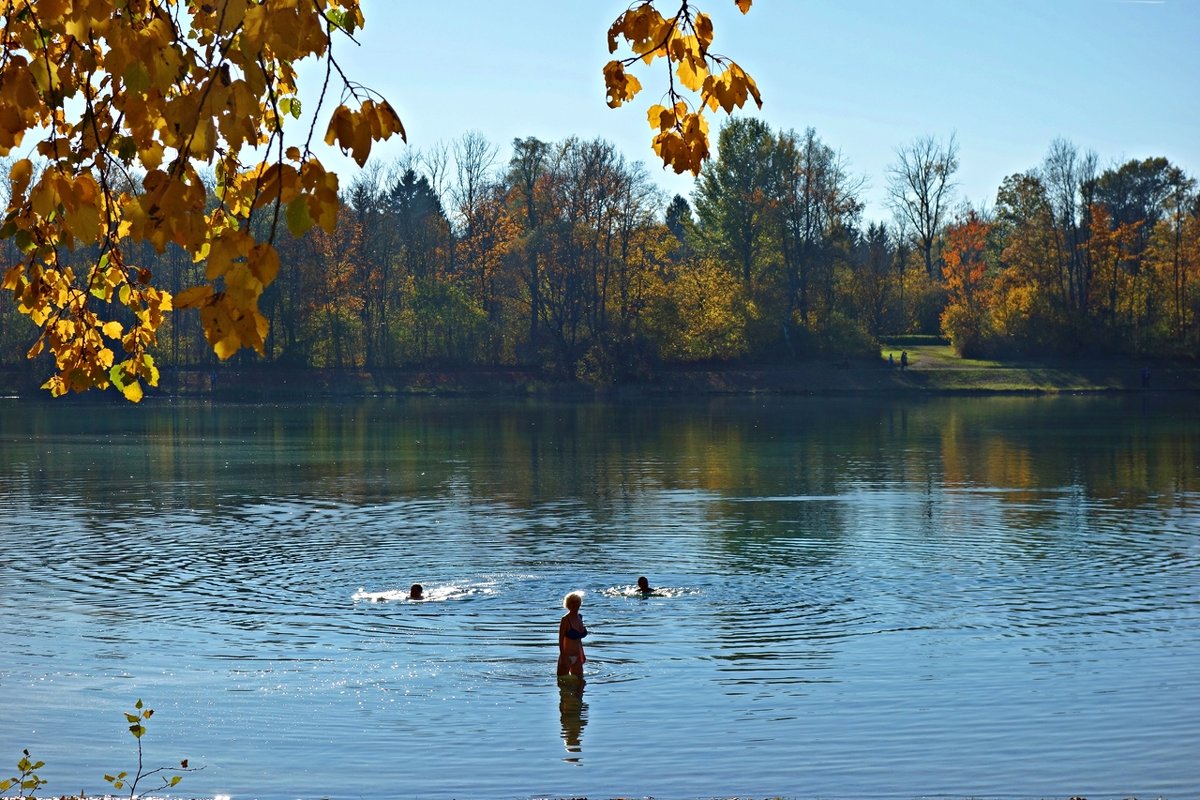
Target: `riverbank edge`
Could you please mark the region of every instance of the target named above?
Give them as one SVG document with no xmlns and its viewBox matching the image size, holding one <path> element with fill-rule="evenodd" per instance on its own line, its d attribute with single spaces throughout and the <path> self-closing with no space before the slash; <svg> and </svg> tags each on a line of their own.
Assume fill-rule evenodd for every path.
<svg viewBox="0 0 1200 800">
<path fill-rule="evenodd" d="M 1161 363 L 1150 366 L 1129 360 L 1039 363 L 959 367 L 942 365 L 902 369 L 877 360 L 851 360 L 762 365 L 668 367 L 644 379 L 614 384 L 596 384 L 559 379 L 536 370 L 516 368 L 462 368 L 370 370 L 330 370 L 290 369 L 274 365 L 254 366 L 221 365 L 210 369 L 163 370 L 158 388 L 148 388 L 147 397 L 206 397 L 220 399 L 277 400 L 323 398 L 435 396 L 579 398 L 742 395 L 849 396 L 1110 394 L 1146 392 L 1200 393 L 1200 367 L 1193 363 Z M 48 398 L 30 368 L 0 367 L 0 397 Z"/>
</svg>

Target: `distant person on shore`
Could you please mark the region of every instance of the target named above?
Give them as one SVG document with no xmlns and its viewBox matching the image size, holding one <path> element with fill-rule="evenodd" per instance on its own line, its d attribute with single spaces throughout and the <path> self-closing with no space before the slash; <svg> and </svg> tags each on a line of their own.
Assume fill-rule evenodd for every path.
<svg viewBox="0 0 1200 800">
<path fill-rule="evenodd" d="M 900 364 L 902 370 L 907 368 L 908 364 L 908 356 L 907 351 L 902 351 L 900 358 Z"/>
<path fill-rule="evenodd" d="M 648 595 L 656 591 L 649 585 L 648 580 L 645 576 L 640 576 L 637 580 L 638 591 L 644 595 Z"/>
<path fill-rule="evenodd" d="M 559 654 L 557 666 L 557 674 L 560 678 L 569 675 L 583 678 L 583 664 L 587 662 L 581 640 L 589 633 L 579 612 L 582 602 L 582 593 L 572 592 L 564 597 L 563 605 L 568 613 L 561 618 L 558 632 L 559 646 Z"/>
<path fill-rule="evenodd" d="M 414 583 L 410 589 L 409 600 L 423 600 L 423 589 L 422 585 L 418 583 Z"/>
<path fill-rule="evenodd" d="M 889 368 L 894 368 L 895 362 L 894 354 L 889 352 L 888 357 L 888 362 Z"/>
</svg>

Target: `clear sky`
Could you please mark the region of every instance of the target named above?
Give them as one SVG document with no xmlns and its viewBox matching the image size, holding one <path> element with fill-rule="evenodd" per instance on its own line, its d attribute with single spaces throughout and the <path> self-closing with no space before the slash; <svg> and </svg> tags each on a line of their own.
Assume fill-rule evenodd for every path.
<svg viewBox="0 0 1200 800">
<path fill-rule="evenodd" d="M 762 110 L 750 110 L 775 129 L 814 129 L 868 183 L 866 220 L 890 218 L 882 200 L 887 168 L 898 146 L 926 134 L 958 138 L 960 198 L 991 206 L 1003 177 L 1038 166 L 1056 136 L 1098 153 L 1102 167 L 1133 158 L 1164 156 L 1200 179 L 1200 0 L 756 0 L 749 14 L 742 17 L 731 0 L 695 0 L 714 19 L 714 51 L 732 57 L 755 77 L 765 100 Z M 659 66 L 634 68 L 645 89 L 630 105 L 608 109 L 601 70 L 608 59 L 606 28 L 628 6 L 624 0 L 436 0 L 432 2 L 361 0 L 367 23 L 357 45 L 343 40 L 334 54 L 350 76 L 387 97 L 403 119 L 412 149 L 424 150 L 476 130 L 499 147 L 501 161 L 507 161 L 512 138 L 530 136 L 556 142 L 572 135 L 610 140 L 628 159 L 644 161 L 665 192 L 691 195 L 693 180 L 662 169 L 651 149 L 645 109 L 660 100 L 666 82 Z M 396 140 L 375 149 L 384 162 L 398 158 L 407 147 Z M 323 154 L 323 160 L 345 174 L 355 167 L 348 159 Z M 307 67 L 301 76 L 312 88 L 320 73 Z M 714 145 L 721 117 L 712 117 Z"/>
</svg>

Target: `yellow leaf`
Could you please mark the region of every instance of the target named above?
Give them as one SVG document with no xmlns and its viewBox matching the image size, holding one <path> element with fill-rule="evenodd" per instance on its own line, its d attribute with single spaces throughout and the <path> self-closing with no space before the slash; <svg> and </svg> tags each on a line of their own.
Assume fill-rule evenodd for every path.
<svg viewBox="0 0 1200 800">
<path fill-rule="evenodd" d="M 610 61 L 604 68 L 604 74 L 607 90 L 607 104 L 614 108 L 620 106 L 639 92 L 642 86 L 636 77 L 626 74 L 622 63 L 618 61 Z"/>
<path fill-rule="evenodd" d="M 61 375 L 55 375 L 42 384 L 41 388 L 49 390 L 53 397 L 59 397 L 63 395 L 67 392 L 67 388 L 65 381 Z"/>
<path fill-rule="evenodd" d="M 123 388 L 123 394 L 126 399 L 131 402 L 136 403 L 140 402 L 143 398 L 143 391 L 139 381 L 133 380 Z"/>
<path fill-rule="evenodd" d="M 248 264 L 251 271 L 264 287 L 270 285 L 274 280 L 279 272 L 280 262 L 278 255 L 274 247 L 268 244 L 257 244 L 252 247 L 248 257 Z"/>
<path fill-rule="evenodd" d="M 339 106 L 334 111 L 332 115 L 326 132 L 325 141 L 326 145 L 332 145 L 343 138 L 342 136 L 344 119 L 350 115 L 350 110 L 344 106 Z"/>
<path fill-rule="evenodd" d="M 110 321 L 103 326 L 102 330 L 105 336 L 110 338 L 117 339 L 121 337 L 123 332 L 123 328 L 120 322 L 116 321 Z"/>
<path fill-rule="evenodd" d="M 196 307 L 205 301 L 212 295 L 213 291 L 210 285 L 205 284 L 199 286 L 191 287 L 180 292 L 174 296 L 174 308 L 181 309 Z"/>
<path fill-rule="evenodd" d="M 674 127 L 675 123 L 675 115 L 668 109 L 661 105 L 658 104 L 651 106 L 647 113 L 648 120 L 651 128 L 664 131 Z"/>
<path fill-rule="evenodd" d="M 71 142 L 61 138 L 56 138 L 49 140 L 44 140 L 37 145 L 38 154 L 48 159 L 55 160 L 66 158 L 72 153 Z"/>
<path fill-rule="evenodd" d="M 695 25 L 696 35 L 699 42 L 700 48 L 702 54 L 706 52 L 713 39 L 713 28 L 711 19 L 705 13 L 697 13 L 695 20 Z"/>
<path fill-rule="evenodd" d="M 215 353 L 221 361 L 226 360 L 236 353 L 240 346 L 240 340 L 234 332 L 230 334 L 214 343 L 213 348 Z"/>
<path fill-rule="evenodd" d="M 406 133 L 399 117 L 389 103 L 384 101 L 374 107 L 374 112 L 380 128 L 380 134 L 377 139 L 388 139 L 393 133 L 398 133 L 403 141 L 407 142 Z"/>
<path fill-rule="evenodd" d="M 0 289 L 7 290 L 16 290 L 23 282 L 24 266 L 19 264 L 10 268 L 5 274 L 3 283 L 0 285 Z"/>
<path fill-rule="evenodd" d="M 146 143 L 138 148 L 138 153 L 145 168 L 151 171 L 158 169 L 161 165 L 164 153 L 164 149 L 160 142 L 154 141 Z"/>
<path fill-rule="evenodd" d="M 10 192 L 13 198 L 23 197 L 27 189 L 32 176 L 32 162 L 28 159 L 22 159 L 13 163 L 10 169 Z"/>
<path fill-rule="evenodd" d="M 752 4 L 752 0 L 735 0 L 735 4 L 743 14 L 746 14 L 749 10 Z"/>
<path fill-rule="evenodd" d="M 708 72 L 703 58 L 689 56 L 680 61 L 677 71 L 678 77 L 685 87 L 693 91 L 698 91 L 702 86 Z"/>
</svg>

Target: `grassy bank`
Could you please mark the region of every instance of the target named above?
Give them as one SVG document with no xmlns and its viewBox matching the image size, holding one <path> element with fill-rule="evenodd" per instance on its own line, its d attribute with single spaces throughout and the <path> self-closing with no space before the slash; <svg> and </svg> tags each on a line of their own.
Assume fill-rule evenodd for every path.
<svg viewBox="0 0 1200 800">
<path fill-rule="evenodd" d="M 693 368 L 667 371 L 641 387 L 650 390 L 686 393 L 762 392 L 788 394 L 839 395 L 867 394 L 890 395 L 925 394 L 1029 394 L 1133 392 L 1147 391 L 1200 392 L 1200 364 L 1149 363 L 1127 359 L 1041 362 L 1004 362 L 959 358 L 948 345 L 919 345 L 882 349 L 880 360 L 809 361 L 794 364 L 705 370 Z M 907 367 L 901 367 L 901 355 L 907 353 Z M 1148 368 L 1148 383 L 1143 383 L 1143 368 Z"/>
</svg>

